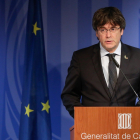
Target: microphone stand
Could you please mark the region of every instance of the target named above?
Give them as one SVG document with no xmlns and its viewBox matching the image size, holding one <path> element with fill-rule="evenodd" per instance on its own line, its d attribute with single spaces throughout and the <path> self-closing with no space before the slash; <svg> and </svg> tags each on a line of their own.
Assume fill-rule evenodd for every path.
<svg viewBox="0 0 140 140">
<path fill-rule="evenodd" d="M 127 78 L 124 73 L 121 69 L 118 63 L 112 55 L 111 56 L 111 57 L 113 61 L 116 66 L 117 67 L 118 67 L 123 75 L 130 86 L 133 91 L 137 97 L 140 102 L 140 98 L 136 92 Z"/>
</svg>

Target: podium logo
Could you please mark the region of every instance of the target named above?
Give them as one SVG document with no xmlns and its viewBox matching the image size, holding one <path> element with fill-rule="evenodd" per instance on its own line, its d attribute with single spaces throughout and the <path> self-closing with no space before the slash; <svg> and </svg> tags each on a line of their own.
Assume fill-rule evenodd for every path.
<svg viewBox="0 0 140 140">
<path fill-rule="evenodd" d="M 118 113 L 118 129 L 131 129 L 131 122 L 132 114 L 130 113 Z"/>
</svg>

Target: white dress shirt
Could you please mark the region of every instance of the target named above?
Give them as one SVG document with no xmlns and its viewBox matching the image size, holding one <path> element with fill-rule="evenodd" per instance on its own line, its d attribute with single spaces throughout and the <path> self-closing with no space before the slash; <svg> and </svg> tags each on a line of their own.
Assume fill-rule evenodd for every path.
<svg viewBox="0 0 140 140">
<path fill-rule="evenodd" d="M 100 45 L 100 50 L 101 62 L 104 75 L 107 85 L 108 87 L 109 81 L 108 66 L 109 62 L 109 58 L 110 57 L 106 56 L 109 52 L 102 47 L 101 42 Z M 119 42 L 119 44 L 117 48 L 113 53 L 117 54 L 115 56 L 115 58 L 119 65 L 120 65 L 121 57 L 121 42 Z M 117 68 L 117 76 L 119 76 L 119 68 L 115 67 Z"/>
</svg>

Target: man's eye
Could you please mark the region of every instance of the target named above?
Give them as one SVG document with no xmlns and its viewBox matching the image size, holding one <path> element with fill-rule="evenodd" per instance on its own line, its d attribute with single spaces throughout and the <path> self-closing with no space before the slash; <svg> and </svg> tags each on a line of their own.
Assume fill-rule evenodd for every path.
<svg viewBox="0 0 140 140">
<path fill-rule="evenodd" d="M 114 29 L 116 28 L 111 28 L 112 31 L 116 30 Z"/>
<path fill-rule="evenodd" d="M 104 32 L 105 30 L 106 29 L 101 29 L 101 32 Z"/>
</svg>

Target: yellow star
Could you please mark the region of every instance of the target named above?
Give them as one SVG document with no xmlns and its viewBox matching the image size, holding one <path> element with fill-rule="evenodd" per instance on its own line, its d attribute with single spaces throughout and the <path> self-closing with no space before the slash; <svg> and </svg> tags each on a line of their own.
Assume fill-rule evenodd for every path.
<svg viewBox="0 0 140 140">
<path fill-rule="evenodd" d="M 33 26 L 33 32 L 36 36 L 36 32 L 39 30 L 40 30 L 42 29 L 37 27 L 37 21 Z"/>
<path fill-rule="evenodd" d="M 35 111 L 30 109 L 30 105 L 29 103 L 27 107 L 25 106 L 26 111 L 25 114 L 26 115 L 27 114 L 28 118 L 30 116 L 30 112 L 31 112 Z"/>
<path fill-rule="evenodd" d="M 49 113 L 49 107 L 50 109 L 49 101 L 49 99 L 46 103 L 42 103 L 41 101 L 41 103 L 43 106 L 42 111 L 45 110 L 46 110 L 47 113 Z"/>
</svg>

